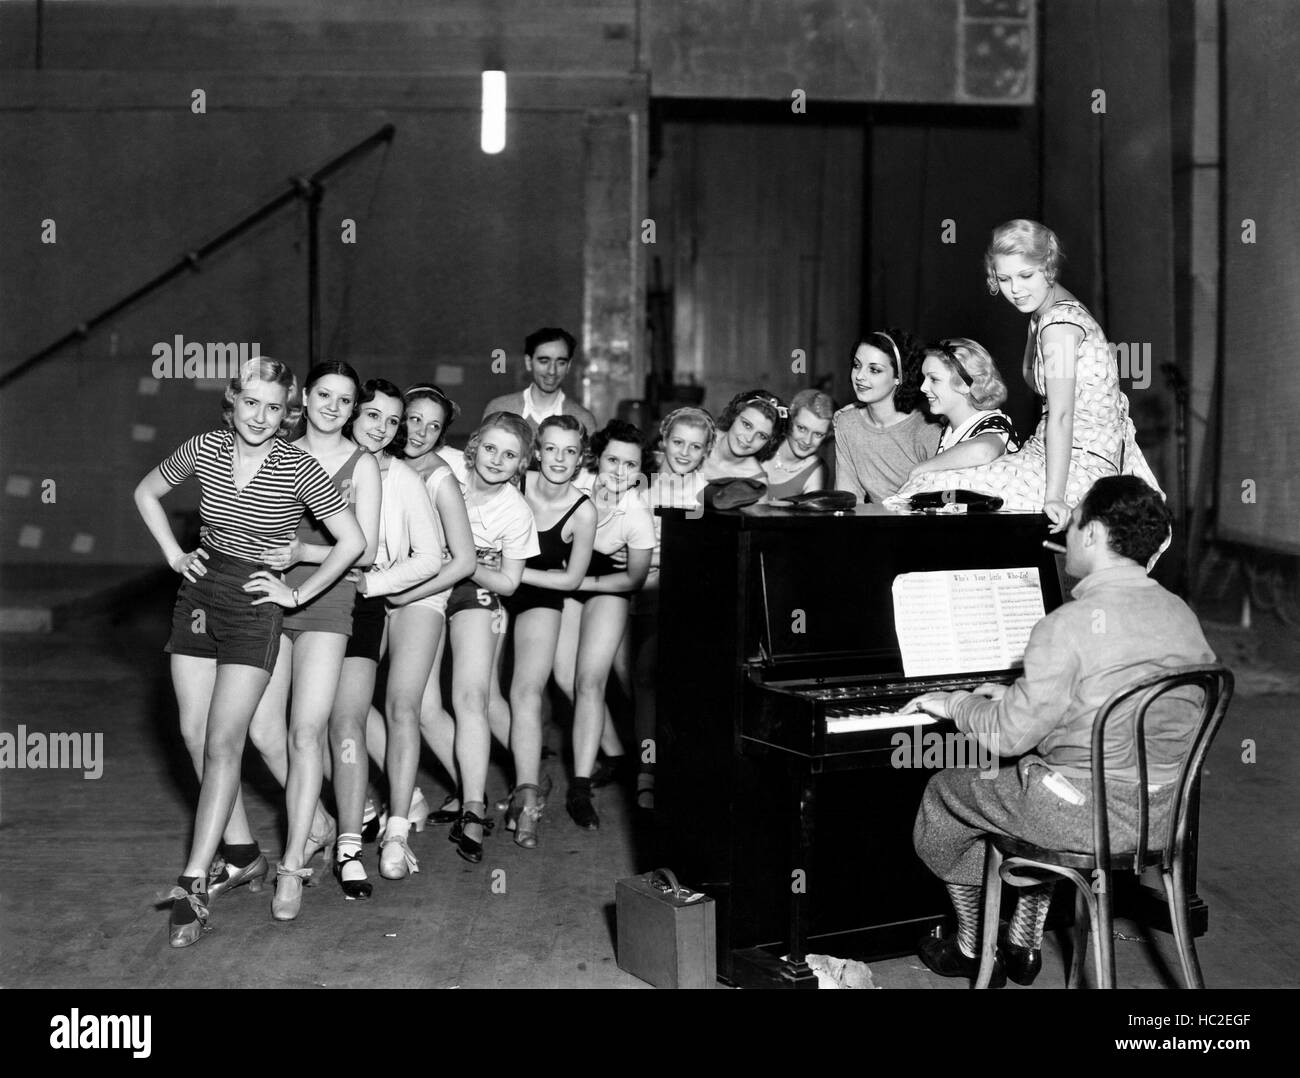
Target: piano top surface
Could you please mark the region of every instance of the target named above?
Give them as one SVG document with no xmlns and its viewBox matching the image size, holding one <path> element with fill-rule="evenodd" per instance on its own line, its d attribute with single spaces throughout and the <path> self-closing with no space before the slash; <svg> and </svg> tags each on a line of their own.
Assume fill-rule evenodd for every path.
<svg viewBox="0 0 1300 1078">
<path fill-rule="evenodd" d="M 1013 522 L 1028 525 L 1035 521 L 1042 524 L 1044 538 L 1047 538 L 1047 518 L 1040 513 L 983 512 L 959 513 L 894 511 L 873 503 L 860 505 L 838 513 L 813 512 L 758 504 L 730 510 L 706 510 L 703 515 L 713 521 L 716 526 L 738 530 L 761 530 L 823 525 L 829 522 L 842 523 L 847 526 L 863 527 L 862 521 L 871 521 L 870 527 L 890 528 L 899 527 L 905 528 L 919 521 L 941 520 L 947 526 L 962 528 L 992 520 Z M 682 517 L 692 522 L 699 519 L 698 509 L 691 515 L 680 509 L 657 509 L 662 516 Z"/>
</svg>

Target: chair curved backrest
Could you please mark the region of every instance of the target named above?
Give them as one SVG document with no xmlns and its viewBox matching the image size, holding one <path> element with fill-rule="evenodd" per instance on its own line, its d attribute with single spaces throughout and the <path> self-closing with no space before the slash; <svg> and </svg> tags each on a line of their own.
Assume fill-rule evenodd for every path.
<svg viewBox="0 0 1300 1078">
<path fill-rule="evenodd" d="M 1092 731 L 1093 828 L 1094 846 L 1099 869 L 1110 862 L 1110 842 L 1105 773 L 1105 737 L 1107 725 L 1126 703 L 1136 697 L 1133 732 L 1138 766 L 1138 807 L 1137 840 L 1132 870 L 1139 875 L 1147 861 L 1149 801 L 1145 722 L 1150 705 L 1172 690 L 1186 686 L 1201 688 L 1203 695 L 1198 718 L 1177 775 L 1170 820 L 1161 852 L 1161 866 L 1167 871 L 1181 855 L 1187 839 L 1189 810 L 1208 750 L 1222 722 L 1233 693 L 1234 677 L 1230 670 L 1220 663 L 1174 667 L 1153 673 L 1112 694 L 1099 710 Z"/>
</svg>

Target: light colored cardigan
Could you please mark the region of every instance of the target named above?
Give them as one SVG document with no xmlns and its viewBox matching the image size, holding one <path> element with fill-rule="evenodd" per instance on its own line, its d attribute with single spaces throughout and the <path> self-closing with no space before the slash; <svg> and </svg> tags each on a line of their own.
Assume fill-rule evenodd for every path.
<svg viewBox="0 0 1300 1078">
<path fill-rule="evenodd" d="M 414 469 L 400 460 L 392 460 L 383 479 L 378 548 L 373 566 L 366 574 L 367 596 L 381 596 L 401 592 L 423 583 L 436 575 L 442 564 L 442 535 L 424 483 Z"/>
</svg>

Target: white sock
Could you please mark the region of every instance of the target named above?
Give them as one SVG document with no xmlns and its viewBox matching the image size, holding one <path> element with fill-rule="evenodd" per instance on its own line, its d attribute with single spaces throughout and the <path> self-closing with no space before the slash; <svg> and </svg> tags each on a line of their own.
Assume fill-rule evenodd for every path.
<svg viewBox="0 0 1300 1078">
<path fill-rule="evenodd" d="M 399 816 L 389 816 L 385 832 L 384 839 L 393 838 L 398 838 L 405 840 L 409 833 L 411 822 L 408 818 Z"/>
<path fill-rule="evenodd" d="M 361 835 L 350 833 L 340 835 L 336 846 L 336 859 L 342 863 L 349 855 L 362 853 Z M 340 873 L 342 880 L 351 882 L 367 879 L 367 874 L 363 865 L 359 860 L 350 860 L 343 864 Z"/>
</svg>

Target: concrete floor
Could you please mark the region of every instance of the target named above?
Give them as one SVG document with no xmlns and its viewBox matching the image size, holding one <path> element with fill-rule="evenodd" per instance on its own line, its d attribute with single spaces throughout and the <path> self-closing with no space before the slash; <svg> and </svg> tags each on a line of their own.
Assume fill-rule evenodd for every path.
<svg viewBox="0 0 1300 1078">
<path fill-rule="evenodd" d="M 98 781 L 57 770 L 3 770 L 0 785 L 0 987 L 646 987 L 615 965 L 612 909 L 614 881 L 637 870 L 630 815 L 620 793 L 599 792 L 600 832 L 580 832 L 567 817 L 558 793 L 546 818 L 540 851 L 521 851 L 500 833 L 491 837 L 481 866 L 458 859 L 440 827 L 411 837 L 422 871 L 401 883 L 376 878 L 374 846 L 366 848 L 376 895 L 368 902 L 345 902 L 331 877 L 306 892 L 301 918 L 287 925 L 270 920 L 270 889 L 256 896 L 243 889 L 215 903 L 212 933 L 187 952 L 167 948 L 167 913 L 153 906 L 183 862 L 196 786 L 180 744 L 163 655 L 170 594 L 154 594 L 122 618 L 98 616 L 48 634 L 0 635 L 0 728 L 103 732 L 104 770 Z M 1296 686 L 1277 672 L 1279 637 L 1222 633 L 1213 642 L 1227 658 L 1266 666 L 1275 673 L 1246 678 L 1210 758 L 1204 782 L 1200 894 L 1210 907 L 1211 931 L 1197 943 L 1207 983 L 1213 987 L 1300 986 L 1296 889 L 1299 743 Z M 1170 938 L 1156 933 L 1154 949 L 1139 940 L 1136 927 L 1121 922 L 1116 951 L 1120 986 L 1166 987 L 1177 967 Z M 250 814 L 272 866 L 278 857 L 283 823 L 279 789 L 255 769 L 246 783 Z M 872 963 L 876 984 L 891 988 L 965 988 L 964 982 L 935 978 L 912 957 Z M 1059 949 L 1049 937 L 1044 973 L 1034 988 L 1060 987 L 1065 982 Z M 437 782 L 424 772 L 420 781 L 433 806 L 442 799 Z M 489 795 L 504 792 L 506 779 L 494 768 Z M 1256 743 L 1256 763 L 1244 763 L 1242 742 Z"/>
</svg>

